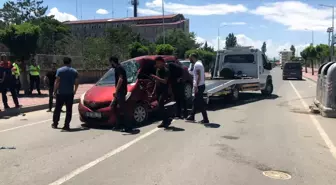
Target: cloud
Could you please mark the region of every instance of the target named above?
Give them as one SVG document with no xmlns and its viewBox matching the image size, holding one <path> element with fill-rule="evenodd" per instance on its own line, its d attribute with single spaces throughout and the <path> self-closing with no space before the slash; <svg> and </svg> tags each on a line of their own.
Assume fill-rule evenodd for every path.
<svg viewBox="0 0 336 185">
<path fill-rule="evenodd" d="M 228 25 L 245 25 L 248 23 L 244 22 L 234 22 L 226 23 L 228 22 L 224 22 L 220 24 L 223 26 Z"/>
<path fill-rule="evenodd" d="M 143 15 L 148 15 L 146 16 L 151 15 L 162 15 L 162 12 L 149 9 L 139 8 L 138 9 L 138 14 Z M 133 11 L 133 7 L 128 7 L 129 9 Z"/>
<path fill-rule="evenodd" d="M 53 9 L 52 7 L 47 15 L 49 15 L 47 16 L 54 15 L 54 18 L 61 22 L 68 21 L 73 21 L 78 20 L 75 16 L 64 12 L 60 12 L 55 6 Z"/>
<path fill-rule="evenodd" d="M 241 4 L 233 5 L 222 3 L 215 4 L 199 5 L 189 5 L 185 4 L 168 2 L 166 1 L 164 4 L 165 12 L 174 13 L 181 13 L 187 15 L 198 15 L 202 16 L 209 15 L 225 15 L 230 13 L 234 13 L 247 12 L 248 10 L 245 6 Z M 162 7 L 162 0 L 153 0 L 145 3 L 146 9 L 142 9 L 143 12 L 148 13 L 152 11 L 156 12 L 160 12 Z M 140 14 L 140 10 L 139 8 L 139 12 Z"/>
<path fill-rule="evenodd" d="M 109 13 L 107 10 L 103 9 L 99 9 L 95 12 L 98 14 L 105 15 Z"/>
<path fill-rule="evenodd" d="M 286 42 L 288 43 L 275 43 L 271 40 L 273 39 L 261 40 L 255 40 L 243 34 L 238 34 L 236 35 L 238 44 L 242 46 L 253 46 L 254 48 L 261 49 L 263 42 L 266 42 L 267 49 L 266 53 L 268 57 L 273 58 L 273 57 L 278 58 L 279 56 L 279 52 L 285 49 L 289 50 L 292 43 Z M 196 41 L 199 43 L 205 43 L 205 41 L 207 41 L 209 46 L 213 46 L 216 51 L 218 47 L 218 38 L 207 40 L 201 37 L 196 37 Z M 310 44 L 294 44 L 294 45 L 296 49 L 296 55 L 299 56 L 299 54 L 303 49 L 309 45 Z M 221 37 L 220 40 L 220 48 L 224 48 L 225 46 L 225 37 Z"/>
<path fill-rule="evenodd" d="M 267 3 L 262 6 L 257 7 L 255 10 L 249 11 L 252 13 L 257 15 L 261 15 L 267 20 L 279 23 L 286 26 L 290 30 L 298 30 L 302 31 L 308 29 L 308 30 L 321 31 L 326 32 L 327 28 L 331 26 L 331 16 L 332 12 L 330 8 L 322 8 L 318 9 L 306 4 L 299 1 L 285 1 L 283 2 Z"/>
</svg>

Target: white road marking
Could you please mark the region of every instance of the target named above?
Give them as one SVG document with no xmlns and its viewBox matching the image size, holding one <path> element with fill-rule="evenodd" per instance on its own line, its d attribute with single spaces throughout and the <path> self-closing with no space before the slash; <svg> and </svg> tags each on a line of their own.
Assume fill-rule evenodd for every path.
<svg viewBox="0 0 336 185">
<path fill-rule="evenodd" d="M 1 130 L 0 129 L 0 133 L 1 133 L 14 130 L 26 127 L 35 125 L 44 123 L 52 121 L 52 119 L 47 119 L 49 120 L 45 120 L 33 123 L 23 125 L 7 129 Z M 73 115 L 78 115 L 78 113 L 75 113 L 71 115 L 75 116 Z M 65 118 L 65 116 L 61 116 L 60 118 Z"/>
<path fill-rule="evenodd" d="M 328 147 L 330 152 L 331 152 L 332 156 L 336 159 L 336 149 L 334 145 L 325 131 L 314 115 L 309 115 L 312 121 L 319 133 L 322 138 Z M 295 87 L 292 82 L 289 82 L 295 92 L 297 96 L 300 100 L 305 109 L 309 109 L 309 107 L 303 99 L 301 95 L 300 95 L 298 91 Z"/>
<path fill-rule="evenodd" d="M 74 177 L 87 170 L 101 162 L 123 151 L 145 138 L 160 130 L 159 128 L 154 128 L 154 129 L 144 134 L 129 142 L 124 145 L 123 145 L 118 148 L 113 150 L 97 159 L 87 164 L 80 167 L 66 175 L 52 183 L 48 184 L 51 185 L 60 185 L 68 181 Z"/>
</svg>

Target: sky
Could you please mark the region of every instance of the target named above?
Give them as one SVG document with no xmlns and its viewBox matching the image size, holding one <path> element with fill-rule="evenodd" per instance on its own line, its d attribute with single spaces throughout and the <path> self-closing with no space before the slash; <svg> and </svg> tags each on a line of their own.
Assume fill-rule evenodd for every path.
<svg viewBox="0 0 336 185">
<path fill-rule="evenodd" d="M 332 26 L 332 9 L 327 7 L 320 6 L 320 4 L 331 5 L 336 6 L 336 1 L 332 0 L 313 0 L 291 1 L 258 0 L 164 0 L 164 4 L 165 14 L 173 14 L 180 13 L 190 20 L 190 31 L 196 33 L 198 42 L 207 42 L 216 49 L 218 48 L 217 42 L 220 37 L 220 48 L 225 47 L 225 38 L 229 33 L 233 33 L 237 36 L 238 44 L 245 46 L 253 46 L 257 48 L 261 48 L 262 43 L 266 41 L 267 47 L 267 55 L 270 57 L 277 57 L 280 50 L 287 49 L 288 51 L 292 44 L 297 48 L 297 56 L 302 49 L 314 41 L 314 44 L 328 44 L 328 37 L 327 28 Z M 55 15 L 55 18 L 61 21 L 87 19 L 110 18 L 117 18 L 133 16 L 132 8 L 129 0 L 44 0 L 44 4 L 48 6 L 48 15 Z M 162 0 L 139 0 L 138 16 L 153 15 L 162 15 Z M 218 27 L 220 31 L 218 36 Z"/>
</svg>

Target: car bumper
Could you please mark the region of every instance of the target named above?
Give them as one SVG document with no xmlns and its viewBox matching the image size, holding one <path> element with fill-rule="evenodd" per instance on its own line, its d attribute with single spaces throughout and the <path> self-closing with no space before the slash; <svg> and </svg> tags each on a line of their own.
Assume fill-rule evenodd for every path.
<svg viewBox="0 0 336 185">
<path fill-rule="evenodd" d="M 292 74 L 288 75 L 283 75 L 284 78 L 295 78 L 299 79 L 303 77 L 302 76 L 301 74 Z"/>
<path fill-rule="evenodd" d="M 82 122 L 90 124 L 99 125 L 114 125 L 116 122 L 116 116 L 112 110 L 112 108 L 111 107 L 107 107 L 99 109 L 95 111 L 92 110 L 81 103 L 79 103 L 78 108 L 80 119 Z M 88 118 L 87 113 L 97 113 L 101 114 L 101 116 L 100 118 L 96 117 L 89 117 Z"/>
</svg>

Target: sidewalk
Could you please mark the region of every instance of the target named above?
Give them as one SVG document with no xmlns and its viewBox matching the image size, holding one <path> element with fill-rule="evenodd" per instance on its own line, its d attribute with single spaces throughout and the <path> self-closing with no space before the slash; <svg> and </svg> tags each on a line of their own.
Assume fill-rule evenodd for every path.
<svg viewBox="0 0 336 185">
<path fill-rule="evenodd" d="M 317 81 L 318 75 L 317 77 L 318 73 L 318 68 L 314 68 L 314 75 L 312 75 L 312 69 L 308 67 L 307 68 L 307 74 L 305 71 L 305 67 L 303 67 L 302 73 L 303 77 L 315 82 Z"/>
<path fill-rule="evenodd" d="M 11 109 L 4 110 L 2 99 L 1 97 L 0 100 L 1 98 L 0 109 L 1 109 L 0 114 L 0 118 L 4 116 L 10 116 L 17 115 L 21 113 L 23 113 L 30 112 L 49 108 L 48 107 L 48 103 L 49 99 L 48 94 L 48 90 L 41 90 L 42 94 L 43 95 L 37 95 L 36 89 L 34 92 L 33 90 L 33 95 L 23 96 L 19 96 L 19 103 L 23 106 L 19 109 L 12 108 L 15 107 L 11 94 L 10 93 L 10 92 L 7 93 L 8 103 L 11 108 Z M 75 96 L 75 102 L 78 103 L 80 96 L 95 84 L 80 84 L 77 92 Z M 22 90 L 20 94 L 24 94 Z"/>
</svg>

